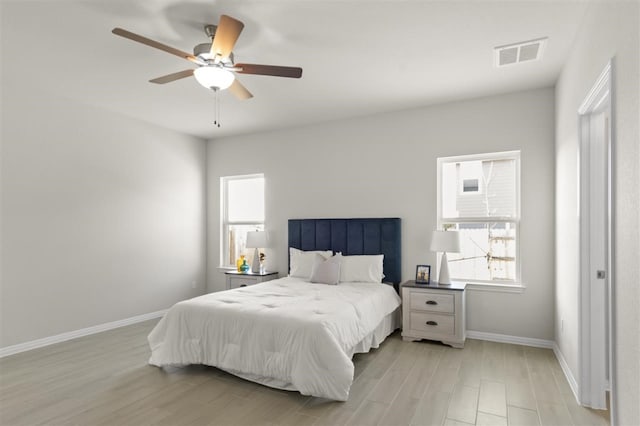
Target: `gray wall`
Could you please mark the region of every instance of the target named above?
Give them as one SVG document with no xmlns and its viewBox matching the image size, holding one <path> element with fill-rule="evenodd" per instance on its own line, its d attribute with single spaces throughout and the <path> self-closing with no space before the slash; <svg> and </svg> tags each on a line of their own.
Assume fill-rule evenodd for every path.
<svg viewBox="0 0 640 426">
<path fill-rule="evenodd" d="M 640 41 L 639 22 L 640 6 L 638 2 L 605 2 L 591 4 L 556 87 L 556 160 L 556 222 L 557 232 L 556 255 L 556 341 L 576 380 L 580 380 L 578 368 L 579 320 L 579 229 L 577 213 L 578 209 L 578 134 L 577 113 L 578 109 L 608 61 L 614 57 L 614 96 L 613 100 L 615 143 L 613 175 L 615 199 L 615 260 L 614 307 L 616 348 L 615 396 L 618 406 L 618 423 L 622 425 L 640 425 L 640 319 L 638 307 L 640 303 L 640 268 L 638 260 L 640 233 L 640 196 L 639 185 L 640 153 L 639 62 Z M 562 331 L 559 326 L 562 319 L 565 323 Z"/>
<path fill-rule="evenodd" d="M 215 140 L 208 144 L 208 194 L 209 290 L 224 289 L 224 275 L 218 268 L 220 256 L 220 176 L 264 172 L 266 181 L 266 227 L 272 239 L 272 246 L 267 252 L 267 267 L 287 274 L 287 219 L 311 217 L 370 217 L 397 216 L 403 219 L 403 280 L 414 278 L 416 264 L 436 264 L 436 255 L 428 250 L 431 232 L 436 226 L 436 157 L 522 149 L 522 215 L 521 238 L 522 276 L 527 288 L 522 294 L 476 291 L 468 294 L 468 328 L 472 330 L 543 339 L 553 339 L 554 328 L 553 305 L 554 124 L 554 91 L 550 88 L 405 111 L 274 132 Z"/>
<path fill-rule="evenodd" d="M 5 60 L 2 71 L 1 221 L 0 312 L 1 331 L 0 348 L 165 309 L 177 301 L 203 293 L 205 286 L 205 142 L 127 118 L 52 94 L 46 87 L 38 87 L 20 75 L 21 61 L 9 66 Z"/>
</svg>

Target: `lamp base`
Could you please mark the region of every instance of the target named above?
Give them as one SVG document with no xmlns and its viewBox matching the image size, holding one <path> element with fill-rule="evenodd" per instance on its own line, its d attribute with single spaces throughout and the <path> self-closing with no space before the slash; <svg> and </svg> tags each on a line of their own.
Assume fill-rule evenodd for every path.
<svg viewBox="0 0 640 426">
<path fill-rule="evenodd" d="M 252 273 L 257 274 L 261 273 L 260 268 L 260 262 L 259 257 L 260 257 L 259 253 L 258 248 L 255 248 L 255 250 L 252 264 L 251 271 Z"/>
<path fill-rule="evenodd" d="M 440 285 L 451 285 L 450 275 L 449 272 L 447 256 L 446 252 L 444 252 L 442 256 L 440 268 L 439 281 L 438 281 Z"/>
</svg>

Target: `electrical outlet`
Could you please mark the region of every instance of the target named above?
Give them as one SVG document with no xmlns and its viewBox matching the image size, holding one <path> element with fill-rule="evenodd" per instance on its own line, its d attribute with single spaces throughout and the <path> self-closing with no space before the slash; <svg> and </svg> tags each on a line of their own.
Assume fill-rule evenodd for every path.
<svg viewBox="0 0 640 426">
<path fill-rule="evenodd" d="M 192 281 L 191 285 L 192 289 L 195 289 L 197 287 L 197 283 L 196 281 Z"/>
<path fill-rule="evenodd" d="M 564 326 L 564 321 L 565 320 L 561 319 L 561 332 L 563 332 Z"/>
</svg>

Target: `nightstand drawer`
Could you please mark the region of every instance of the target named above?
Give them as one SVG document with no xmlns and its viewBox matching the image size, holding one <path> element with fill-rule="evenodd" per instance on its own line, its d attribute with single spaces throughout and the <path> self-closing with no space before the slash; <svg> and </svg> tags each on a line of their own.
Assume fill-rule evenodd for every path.
<svg viewBox="0 0 640 426">
<path fill-rule="evenodd" d="M 251 277 L 252 278 L 246 277 L 232 277 L 230 280 L 230 288 L 236 288 L 253 285 L 257 283 L 258 283 L 258 279 Z"/>
<path fill-rule="evenodd" d="M 455 332 L 455 321 L 454 316 L 441 314 L 416 312 L 410 312 L 410 329 L 420 332 L 426 332 L 431 334 L 448 335 L 454 336 Z"/>
<path fill-rule="evenodd" d="M 410 309 L 413 311 L 417 310 L 424 311 L 437 312 L 454 313 L 454 296 L 450 294 L 433 293 L 421 291 L 415 291 L 411 290 Z"/>
<path fill-rule="evenodd" d="M 234 289 L 242 287 L 249 286 L 268 281 L 279 278 L 277 272 L 249 273 L 241 273 L 234 271 L 225 271 L 226 279 L 226 289 Z"/>
</svg>

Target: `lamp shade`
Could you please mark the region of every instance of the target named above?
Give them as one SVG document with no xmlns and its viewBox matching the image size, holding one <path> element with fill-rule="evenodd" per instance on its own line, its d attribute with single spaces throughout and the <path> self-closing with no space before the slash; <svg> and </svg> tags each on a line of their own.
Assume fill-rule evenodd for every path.
<svg viewBox="0 0 640 426">
<path fill-rule="evenodd" d="M 459 233 L 456 231 L 441 231 L 435 230 L 432 235 L 430 250 L 436 252 L 443 252 L 456 253 L 460 252 L 460 242 Z"/>
<path fill-rule="evenodd" d="M 203 86 L 209 89 L 216 88 L 220 90 L 227 89 L 233 82 L 235 78 L 233 73 L 225 69 L 214 66 L 202 66 L 194 70 L 194 75 L 197 81 Z"/>
<path fill-rule="evenodd" d="M 267 236 L 265 231 L 256 231 L 254 232 L 247 232 L 246 248 L 263 248 L 267 247 Z"/>
</svg>

